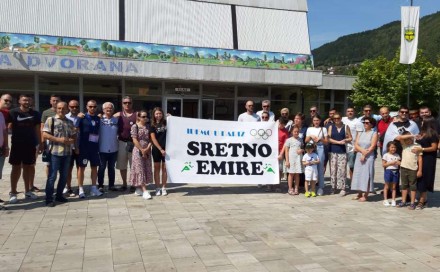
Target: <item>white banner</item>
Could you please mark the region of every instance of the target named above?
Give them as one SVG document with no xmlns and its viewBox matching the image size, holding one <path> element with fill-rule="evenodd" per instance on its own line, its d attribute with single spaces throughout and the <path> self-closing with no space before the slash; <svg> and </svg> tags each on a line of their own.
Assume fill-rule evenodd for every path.
<svg viewBox="0 0 440 272">
<path fill-rule="evenodd" d="M 175 117 L 167 117 L 167 126 L 166 163 L 168 175 L 168 182 L 173 183 L 233 184 L 279 184 L 278 148 L 278 129 L 275 122 L 246 122 L 220 121 Z"/>
<path fill-rule="evenodd" d="M 401 15 L 402 19 L 401 26 L 401 44 L 400 59 L 400 63 L 405 64 L 410 64 L 414 63 L 417 55 L 418 40 L 419 32 L 419 17 L 420 7 L 410 6 L 402 6 L 401 9 Z"/>
</svg>

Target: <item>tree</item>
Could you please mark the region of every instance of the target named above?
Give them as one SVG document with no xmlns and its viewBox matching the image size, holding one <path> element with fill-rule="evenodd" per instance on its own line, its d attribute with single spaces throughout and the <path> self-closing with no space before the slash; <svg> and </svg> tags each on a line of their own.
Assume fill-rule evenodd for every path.
<svg viewBox="0 0 440 272">
<path fill-rule="evenodd" d="M 34 42 L 38 44 L 40 42 L 40 38 L 37 36 L 34 37 Z"/>
<path fill-rule="evenodd" d="M 103 52 L 107 52 L 107 46 L 109 45 L 108 42 L 104 41 L 102 42 L 101 43 L 101 49 Z"/>
<path fill-rule="evenodd" d="M 107 53 L 110 54 L 110 53 L 113 49 L 113 46 L 110 44 L 108 44 L 107 47 Z"/>
<path fill-rule="evenodd" d="M 87 41 L 83 39 L 81 40 L 79 41 L 81 42 L 79 42 L 83 48 L 84 48 L 84 47 L 87 43 Z"/>
<path fill-rule="evenodd" d="M 121 53 L 123 57 L 128 57 L 129 53 L 129 50 L 125 47 L 121 49 Z"/>
<path fill-rule="evenodd" d="M 358 76 L 353 86 L 353 91 L 350 97 L 354 104 L 360 107 L 366 104 L 370 104 L 376 107 L 389 106 L 392 110 L 396 110 L 401 105 L 407 105 L 408 73 L 408 66 L 399 63 L 399 53 L 398 51 L 393 59 L 389 61 L 383 56 L 372 59 L 365 60 L 360 66 L 357 74 Z M 440 98 L 440 68 L 437 68 L 430 63 L 421 50 L 419 50 L 417 56 L 416 62 L 411 65 L 411 81 L 410 108 L 417 108 L 423 105 L 427 106 L 434 110 L 438 109 L 438 102 Z"/>
</svg>

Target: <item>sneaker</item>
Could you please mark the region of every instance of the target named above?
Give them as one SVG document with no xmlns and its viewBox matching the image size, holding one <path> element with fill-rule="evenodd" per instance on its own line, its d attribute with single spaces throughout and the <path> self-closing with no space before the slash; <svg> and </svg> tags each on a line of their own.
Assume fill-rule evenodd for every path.
<svg viewBox="0 0 440 272">
<path fill-rule="evenodd" d="M 167 195 L 167 191 L 166 188 L 162 188 L 161 191 L 162 189 L 162 196 L 166 196 Z"/>
<path fill-rule="evenodd" d="M 316 197 L 316 193 L 315 192 L 311 192 L 311 197 Z M 318 195 L 319 195 L 319 194 L 318 193 Z"/>
<path fill-rule="evenodd" d="M 306 198 L 310 197 L 310 192 L 305 192 L 304 196 L 305 194 L 305 197 L 308 197 Z"/>
<path fill-rule="evenodd" d="M 104 193 L 104 187 L 103 186 L 99 186 L 98 188 L 99 192 Z"/>
<path fill-rule="evenodd" d="M 396 206 L 399 208 L 401 208 L 407 206 L 407 203 L 406 202 L 402 202 L 402 201 Z"/>
<path fill-rule="evenodd" d="M 143 196 L 143 192 L 140 188 L 136 188 L 135 192 L 134 190 L 134 195 L 139 196 Z"/>
<path fill-rule="evenodd" d="M 408 207 L 409 210 L 415 210 L 416 208 L 416 207 L 415 203 L 411 203 Z"/>
<path fill-rule="evenodd" d="M 148 191 L 144 191 L 142 195 L 143 199 L 147 200 L 152 198 L 149 192 Z"/>
<path fill-rule="evenodd" d="M 55 207 L 55 203 L 53 202 L 46 202 L 46 206 L 49 207 Z"/>
<path fill-rule="evenodd" d="M 389 201 L 388 200 L 384 200 L 383 203 L 384 206 L 389 207 L 390 205 Z"/>
<path fill-rule="evenodd" d="M 161 189 L 157 188 L 156 187 L 155 194 L 156 196 L 160 196 L 161 194 Z"/>
<path fill-rule="evenodd" d="M 324 193 L 322 188 L 319 188 L 317 192 L 318 197 L 319 196 L 322 196 Z M 312 193 L 314 193 L 313 191 Z"/>
<path fill-rule="evenodd" d="M 63 194 L 67 194 L 69 190 L 72 190 L 67 187 L 66 186 L 63 190 Z"/>
<path fill-rule="evenodd" d="M 339 194 L 339 196 L 343 197 L 346 196 L 346 191 L 345 190 L 341 190 Z"/>
<path fill-rule="evenodd" d="M 110 191 L 111 191 L 115 192 L 121 190 L 117 188 L 118 187 L 112 186 L 107 189 Z"/>
<path fill-rule="evenodd" d="M 104 194 L 97 189 L 97 188 L 92 186 L 91 190 L 90 191 L 90 195 L 93 196 L 100 196 Z"/>
<path fill-rule="evenodd" d="M 25 193 L 25 197 L 34 200 L 38 199 L 38 196 L 33 193 L 34 192 L 29 191 Z"/>
<path fill-rule="evenodd" d="M 130 186 L 130 192 L 133 193 L 135 192 L 136 188 L 135 186 Z"/>
<path fill-rule="evenodd" d="M 10 193 L 9 196 L 10 194 L 9 204 L 16 204 L 18 201 L 17 194 L 14 194 Z"/>
<path fill-rule="evenodd" d="M 396 207 L 396 201 L 394 200 L 392 200 L 391 205 L 392 207 Z"/>
<path fill-rule="evenodd" d="M 79 198 L 85 198 L 86 197 L 83 187 L 80 187 L 78 190 L 78 194 Z"/>
</svg>

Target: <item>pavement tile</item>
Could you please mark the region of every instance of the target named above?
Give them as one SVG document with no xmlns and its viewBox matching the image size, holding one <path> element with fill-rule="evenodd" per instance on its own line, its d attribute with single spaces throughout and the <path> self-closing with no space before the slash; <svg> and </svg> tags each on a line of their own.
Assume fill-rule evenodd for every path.
<svg viewBox="0 0 440 272">
<path fill-rule="evenodd" d="M 0 211 L 0 271 L 223 271 L 438 271 L 440 266 L 440 240 L 438 215 L 440 204 L 440 195 L 429 193 L 430 207 L 421 211 L 383 207 L 381 194 L 371 196 L 371 201 L 364 203 L 352 201 L 351 196 L 343 197 L 327 195 L 313 199 L 307 199 L 302 196 L 292 197 L 284 193 L 266 193 L 253 186 L 226 186 L 170 185 L 170 195 L 147 201 L 133 195 L 110 192 L 104 197 L 81 200 L 74 198 L 68 203 L 50 209 L 41 204 L 45 193 L 39 193 L 40 199 L 34 202 L 22 200 L 8 210 Z M 8 182 L 0 183 L 0 198 L 7 200 Z M 44 187 L 44 173 L 37 173 L 36 185 Z M 380 177 L 384 173 L 377 161 L 376 176 Z M 117 175 L 117 185 L 121 182 Z M 377 189 L 383 186 L 378 182 Z"/>
</svg>

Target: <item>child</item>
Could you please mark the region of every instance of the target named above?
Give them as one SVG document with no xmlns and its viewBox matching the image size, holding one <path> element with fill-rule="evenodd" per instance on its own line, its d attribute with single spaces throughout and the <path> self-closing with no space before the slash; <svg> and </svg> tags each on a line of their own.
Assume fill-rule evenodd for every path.
<svg viewBox="0 0 440 272">
<path fill-rule="evenodd" d="M 287 129 L 285 127 L 288 121 L 288 119 L 284 117 L 281 117 L 278 121 L 278 145 L 279 157 L 278 155 L 279 165 L 280 176 L 281 178 L 284 172 L 285 174 L 284 159 L 284 146 L 285 142 L 289 136 L 288 133 Z M 271 185 L 267 185 L 266 192 L 268 192 L 272 190 L 272 186 Z M 276 186 L 275 192 L 281 192 L 280 186 Z"/>
<path fill-rule="evenodd" d="M 318 166 L 317 166 L 320 162 L 319 158 L 317 154 L 313 152 L 315 148 L 314 144 L 310 143 L 307 143 L 305 148 L 307 153 L 303 156 L 302 162 L 305 167 L 304 171 L 305 175 L 305 196 L 308 197 L 313 196 L 311 197 L 316 197 L 315 188 L 317 180 L 318 170 Z M 311 185 L 311 192 L 309 192 L 309 181 Z"/>
<path fill-rule="evenodd" d="M 292 137 L 287 140 L 284 145 L 285 151 L 285 165 L 289 174 L 288 177 L 288 194 L 293 195 L 299 195 L 298 191 L 300 178 L 299 174 L 303 173 L 302 165 L 301 160 L 302 162 L 302 156 L 303 152 L 302 145 L 302 141 L 299 137 L 299 133 L 300 129 L 297 125 L 292 128 Z M 295 181 L 295 190 L 293 190 L 292 185 L 294 179 Z"/>
<path fill-rule="evenodd" d="M 413 147 L 420 147 L 420 145 L 414 143 L 413 136 L 409 131 L 405 131 L 401 136 L 400 142 L 401 142 L 403 150 L 402 149 L 401 172 L 401 178 L 402 200 L 398 207 L 402 207 L 407 206 L 408 203 L 406 201 L 409 187 L 410 191 L 410 200 L 411 202 L 407 209 L 413 210 L 416 208 L 415 201 L 417 186 L 416 187 L 417 178 L 422 176 L 422 163 L 423 161 L 422 156 L 422 152 L 417 154 L 412 152 Z"/>
<path fill-rule="evenodd" d="M 391 206 L 396 207 L 396 200 L 395 202 L 396 195 L 396 186 L 399 181 L 399 175 L 400 157 L 397 153 L 397 145 L 395 141 L 390 141 L 387 145 L 387 153 L 383 155 L 382 160 L 382 166 L 385 168 L 384 177 L 385 184 L 383 192 L 384 198 L 383 205 L 388 207 L 390 204 L 388 200 L 388 192 L 391 183 L 392 193 L 392 199 Z"/>
</svg>

